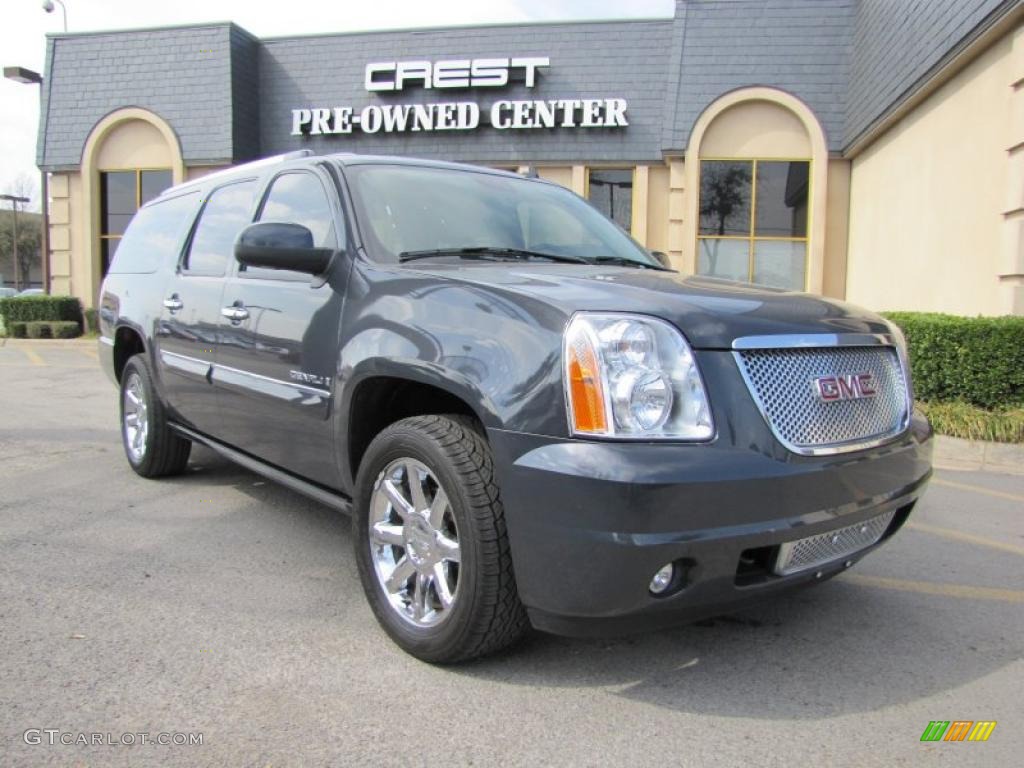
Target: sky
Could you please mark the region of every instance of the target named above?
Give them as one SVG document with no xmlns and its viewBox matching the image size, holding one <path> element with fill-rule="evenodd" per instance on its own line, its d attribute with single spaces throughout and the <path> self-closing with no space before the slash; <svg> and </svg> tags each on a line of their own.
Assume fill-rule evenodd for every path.
<svg viewBox="0 0 1024 768">
<path fill-rule="evenodd" d="M 672 17 L 675 0 L 443 0 L 304 0 L 298 3 L 269 0 L 66 0 L 68 32 L 139 28 L 216 21 L 233 21 L 258 37 L 381 29 L 394 29 L 473 24 L 594 19 Z M 38 210 L 38 171 L 35 160 L 39 97 L 39 87 L 0 79 L 0 193 L 11 193 L 21 177 L 29 177 L 37 190 L 29 209 Z M 58 2 L 53 13 L 44 12 L 41 0 L 0 0 L 0 66 L 19 65 L 43 74 L 46 34 L 63 32 L 63 19 Z"/>
</svg>

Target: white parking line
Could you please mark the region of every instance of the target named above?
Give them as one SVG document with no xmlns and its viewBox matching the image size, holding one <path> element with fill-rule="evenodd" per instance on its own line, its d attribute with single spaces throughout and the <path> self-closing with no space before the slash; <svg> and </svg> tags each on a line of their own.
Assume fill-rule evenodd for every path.
<svg viewBox="0 0 1024 768">
<path fill-rule="evenodd" d="M 956 541 L 973 544 L 1015 554 L 1024 557 L 1024 547 L 952 529 L 939 527 L 917 522 L 913 522 L 906 525 L 907 529 L 916 531 Z"/>
<path fill-rule="evenodd" d="M 937 596 L 998 601 L 1016 603 L 1024 603 L 1024 591 L 953 584 L 948 584 L 897 579 L 854 573 L 847 573 L 842 575 L 841 579 L 857 585 Z"/>
<path fill-rule="evenodd" d="M 48 364 L 43 359 L 32 347 L 25 346 L 18 347 L 33 365 L 44 366 Z"/>
<path fill-rule="evenodd" d="M 977 493 L 990 496 L 1024 503 L 1024 496 L 986 488 L 985 487 L 951 481 L 936 477 L 931 481 L 936 485 Z"/>
</svg>

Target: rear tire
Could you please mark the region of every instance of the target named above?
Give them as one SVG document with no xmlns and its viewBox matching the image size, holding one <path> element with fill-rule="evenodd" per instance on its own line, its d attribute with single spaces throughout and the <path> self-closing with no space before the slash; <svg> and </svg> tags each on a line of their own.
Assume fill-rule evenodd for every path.
<svg viewBox="0 0 1024 768">
<path fill-rule="evenodd" d="M 430 663 L 455 663 L 495 652 L 515 643 L 529 628 L 525 610 L 519 600 L 505 526 L 504 512 L 495 476 L 490 448 L 473 421 L 463 416 L 430 416 L 407 418 L 388 427 L 372 441 L 360 465 L 356 484 L 355 549 L 362 584 L 375 617 L 394 642 L 413 656 Z"/>
<path fill-rule="evenodd" d="M 151 478 L 175 475 L 183 472 L 186 468 L 191 448 L 191 441 L 181 437 L 173 432 L 167 422 L 166 409 L 155 389 L 148 361 L 144 354 L 137 354 L 129 359 L 122 374 L 120 405 L 122 441 L 126 456 L 133 470 L 142 477 Z"/>
</svg>

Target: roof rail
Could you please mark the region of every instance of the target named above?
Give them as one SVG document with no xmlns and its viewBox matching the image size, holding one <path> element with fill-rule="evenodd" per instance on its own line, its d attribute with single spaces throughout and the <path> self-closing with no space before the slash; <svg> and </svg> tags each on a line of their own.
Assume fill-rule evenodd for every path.
<svg viewBox="0 0 1024 768">
<path fill-rule="evenodd" d="M 250 169 L 260 168 L 314 155 L 313 149 L 305 148 L 256 160 L 235 166 L 230 167 L 187 181 L 164 190 L 161 196 L 171 193 L 176 192 L 214 180 Z"/>
</svg>

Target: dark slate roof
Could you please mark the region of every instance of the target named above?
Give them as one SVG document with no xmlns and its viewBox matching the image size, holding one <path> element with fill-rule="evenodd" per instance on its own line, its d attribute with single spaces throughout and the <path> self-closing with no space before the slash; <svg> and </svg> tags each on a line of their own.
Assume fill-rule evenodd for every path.
<svg viewBox="0 0 1024 768">
<path fill-rule="evenodd" d="M 121 32 L 56 35 L 48 37 L 46 74 L 40 123 L 46 140 L 38 142 L 37 163 L 51 169 L 79 166 L 86 137 L 98 121 L 117 108 L 136 106 L 152 111 L 168 122 L 177 133 L 186 163 L 211 163 L 235 159 L 232 112 L 231 49 L 233 25 L 225 23 L 172 28 Z M 251 150 L 254 139 L 242 137 Z"/>
<path fill-rule="evenodd" d="M 997 16 L 1001 16 L 1020 5 L 1020 0 L 860 0 L 854 28 L 844 145 L 849 145 L 929 76 L 934 68 L 941 65 L 976 31 Z"/>
<path fill-rule="evenodd" d="M 683 28 L 677 90 L 673 99 L 674 115 L 665 125 L 665 147 L 684 149 L 695 121 L 709 104 L 727 92 L 746 86 L 770 86 L 796 95 L 810 107 L 822 124 L 831 151 L 842 149 L 844 106 L 848 69 L 850 33 L 856 0 L 711 0 L 704 2 L 680 2 L 676 11 Z"/>
</svg>

